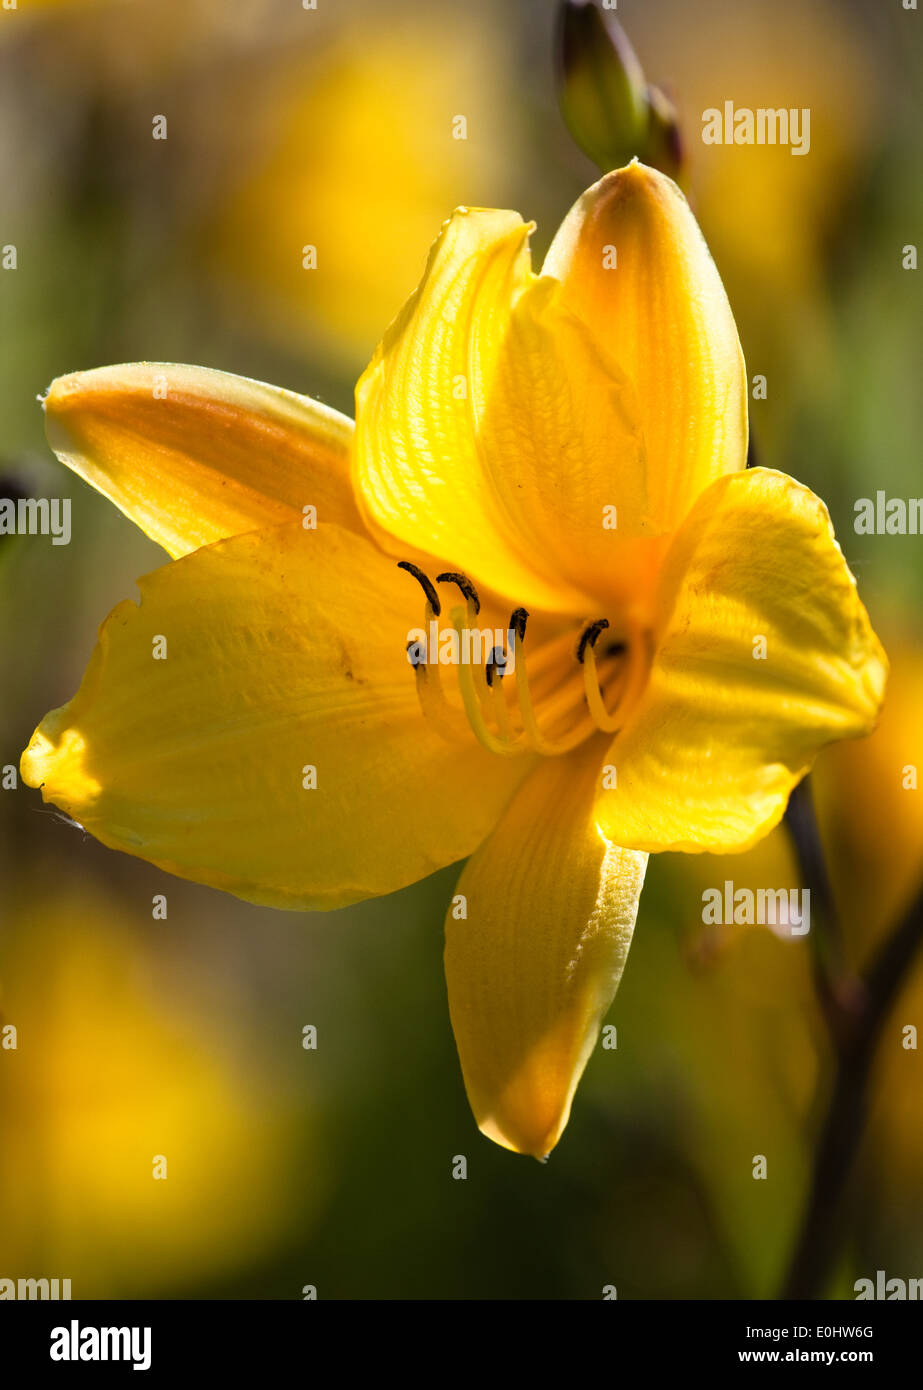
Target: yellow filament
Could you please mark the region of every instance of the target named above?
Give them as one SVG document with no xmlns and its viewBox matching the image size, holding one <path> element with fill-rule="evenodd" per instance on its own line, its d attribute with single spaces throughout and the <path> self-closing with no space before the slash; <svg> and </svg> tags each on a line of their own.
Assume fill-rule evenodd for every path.
<svg viewBox="0 0 923 1390">
<path fill-rule="evenodd" d="M 519 735 L 513 734 L 506 697 L 502 682 L 502 678 L 495 667 L 491 692 L 493 698 L 495 715 L 502 737 L 511 740 Z"/>
<path fill-rule="evenodd" d="M 584 653 L 583 667 L 584 687 L 587 701 L 592 719 L 598 728 L 605 732 L 616 732 L 620 725 L 619 719 L 608 713 L 602 699 L 594 652 L 591 644 L 587 643 Z M 616 713 L 619 707 L 617 703 Z"/>
<path fill-rule="evenodd" d="M 467 741 L 468 729 L 459 717 L 461 712 L 452 708 L 443 692 L 437 650 L 435 662 L 418 663 L 414 666 L 417 694 L 422 713 L 442 737 L 451 742 Z M 436 618 L 431 605 L 427 600 L 424 610 L 423 632 L 430 633 L 429 623 Z M 432 655 L 427 649 L 427 659 Z"/>
<path fill-rule="evenodd" d="M 515 675 L 521 716 L 526 735 L 531 745 L 536 751 L 549 756 L 556 756 L 570 751 L 584 741 L 586 735 L 579 726 L 566 738 L 556 741 L 550 739 L 539 729 L 532 704 L 527 673 L 522 655 L 522 640 L 516 631 L 514 638 Z"/>
<path fill-rule="evenodd" d="M 476 736 L 486 749 L 504 756 L 512 756 L 527 751 L 527 745 L 521 740 L 512 741 L 507 738 L 497 736 L 488 728 L 475 682 L 474 671 L 480 672 L 486 690 L 486 679 L 480 666 L 474 667 L 461 659 L 463 652 L 459 650 L 459 686 L 467 717 Z M 461 642 L 465 623 L 465 610 L 459 607 L 453 610 L 451 616 L 453 624 Z"/>
<path fill-rule="evenodd" d="M 617 733 L 624 725 L 627 717 L 643 687 L 649 661 L 649 640 L 640 627 L 632 624 L 626 637 L 628 652 L 628 667 L 623 688 L 612 712 L 607 711 L 602 698 L 593 645 L 588 642 L 585 648 L 583 665 L 584 685 L 589 710 L 595 724 L 602 732 Z"/>
<path fill-rule="evenodd" d="M 485 719 L 489 718 L 494 709 L 495 703 L 491 689 L 487 683 L 484 667 L 479 662 L 469 665 L 478 699 Z M 472 599 L 467 598 L 464 612 L 464 630 L 470 633 L 476 629 L 479 616 Z M 464 664 L 464 635 L 456 620 L 462 609 L 452 609 L 452 620 L 459 637 L 459 665 Z"/>
</svg>

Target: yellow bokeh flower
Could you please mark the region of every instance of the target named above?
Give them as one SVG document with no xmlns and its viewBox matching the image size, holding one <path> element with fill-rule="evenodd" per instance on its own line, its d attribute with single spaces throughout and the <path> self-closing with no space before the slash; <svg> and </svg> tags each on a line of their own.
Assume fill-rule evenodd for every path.
<svg viewBox="0 0 923 1390">
<path fill-rule="evenodd" d="M 287 907 L 334 907 L 393 890 L 471 854 L 446 924 L 449 1003 L 469 1097 L 481 1130 L 505 1146 L 543 1157 L 556 1143 L 628 953 L 648 852 L 743 850 L 771 829 L 821 746 L 871 729 L 884 691 L 885 661 L 819 499 L 789 477 L 745 466 L 747 437 L 745 372 L 733 318 L 717 272 L 684 197 L 669 179 L 635 162 L 591 187 L 562 223 L 539 276 L 530 267 L 527 224 L 512 212 L 460 208 L 434 243 L 422 282 L 389 330 L 357 388 L 357 426 L 306 398 L 200 368 L 125 366 L 59 379 L 45 401 L 50 441 L 61 459 L 107 495 L 177 559 L 141 581 L 142 604 L 121 603 L 108 618 L 78 695 L 43 720 L 21 762 L 25 779 L 109 845 L 252 900 Z M 420 624 L 458 655 L 449 678 L 431 639 L 407 658 Z M 464 660 L 465 643 L 485 631 L 502 637 L 480 660 Z"/>
<path fill-rule="evenodd" d="M 156 1296 L 264 1259 L 285 1244 L 294 1190 L 304 1199 L 304 1219 L 326 1192 L 321 1156 L 314 1138 L 309 1185 L 291 1157 L 305 1130 L 292 1094 L 264 1095 L 258 1063 L 236 1061 L 209 1028 L 158 987 L 144 950 L 132 941 L 130 920 L 121 905 L 87 885 L 62 895 L 35 881 L 21 906 L 8 902 L 0 962 L 3 1029 L 15 1029 L 15 1048 L 3 1041 L 0 1098 L 5 1123 L 0 1155 L 0 1276 L 70 1279 L 72 1298 Z"/>
<path fill-rule="evenodd" d="M 420 272 L 421 249 L 460 190 L 473 201 L 492 200 L 505 185 L 506 169 L 519 163 L 517 115 L 502 95 L 510 83 L 503 25 L 493 22 L 488 30 L 455 11 L 449 27 L 441 15 L 417 12 L 395 16 L 369 38 L 369 20 L 348 23 L 323 53 L 296 51 L 291 62 L 274 64 L 262 77 L 249 70 L 240 95 L 254 139 L 234 133 L 241 147 L 214 210 L 208 261 L 226 277 L 230 313 L 240 318 L 242 294 L 249 295 L 253 329 L 296 343 L 298 352 L 351 371 L 366 358 L 400 299 L 410 291 Z M 356 216 L 356 189 L 361 189 L 362 215 Z"/>
</svg>

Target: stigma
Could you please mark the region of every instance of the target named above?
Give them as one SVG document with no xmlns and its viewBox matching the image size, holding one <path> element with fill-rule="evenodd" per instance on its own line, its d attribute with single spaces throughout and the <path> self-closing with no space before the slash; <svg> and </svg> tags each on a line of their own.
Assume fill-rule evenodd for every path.
<svg viewBox="0 0 923 1390">
<path fill-rule="evenodd" d="M 485 749 L 507 758 L 531 752 L 554 757 L 570 752 L 598 731 L 615 735 L 623 726 L 646 681 L 651 655 L 650 635 L 637 624 L 624 620 L 615 628 L 605 616 L 577 626 L 563 623 L 560 631 L 525 649 L 530 614 L 523 606 L 514 609 L 505 625 L 496 630 L 477 625 L 482 605 L 475 585 L 462 572 L 446 571 L 436 576 L 435 584 L 417 565 L 402 560 L 398 565 L 416 579 L 424 596 L 423 625 L 411 633 L 406 655 L 413 670 L 422 712 L 446 738 L 455 741 L 470 731 Z M 447 626 L 439 622 L 444 607 L 436 585 L 452 585 L 464 601 L 449 608 Z M 455 678 L 443 683 L 443 672 L 452 669 Z"/>
</svg>

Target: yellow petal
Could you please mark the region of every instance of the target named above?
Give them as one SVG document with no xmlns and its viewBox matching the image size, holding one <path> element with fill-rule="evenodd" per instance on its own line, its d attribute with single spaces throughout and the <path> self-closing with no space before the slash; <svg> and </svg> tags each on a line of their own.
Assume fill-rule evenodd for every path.
<svg viewBox="0 0 923 1390">
<path fill-rule="evenodd" d="M 107 845 L 150 861 L 174 873 L 270 906 L 330 908 L 392 891 L 472 852 L 493 824 L 528 761 L 493 757 L 477 745 L 460 715 L 458 741 L 445 742 L 421 715 L 406 649 L 409 630 L 419 624 L 422 599 L 416 584 L 366 538 L 331 524 L 312 532 L 295 523 L 218 542 L 140 579 L 141 603 L 122 602 L 106 620 L 80 691 L 68 705 L 47 715 L 22 759 L 23 778 Z"/>
<path fill-rule="evenodd" d="M 505 533 L 531 561 L 534 570 L 565 593 L 586 595 L 579 611 L 610 611 L 631 603 L 653 578 L 662 552 L 647 496 L 648 472 L 634 389 L 610 355 L 577 318 L 560 304 L 560 288 L 554 280 L 539 280 L 520 297 L 511 314 L 508 332 L 495 367 L 493 384 L 478 422 L 477 453 L 493 515 L 509 517 Z"/>
<path fill-rule="evenodd" d="M 390 329 L 356 389 L 357 419 L 353 467 L 356 489 L 368 521 L 383 546 L 412 543 L 433 552 L 514 601 L 556 612 L 583 611 L 591 606 L 586 595 L 542 550 L 535 535 L 536 487 L 544 468 L 548 512 L 559 495 L 561 480 L 581 441 L 568 441 L 567 457 L 558 464 L 554 452 L 593 393 L 578 376 L 571 384 L 565 347 L 557 348 L 553 331 L 540 326 L 541 305 L 531 303 L 514 317 L 514 305 L 533 282 L 527 246 L 528 228 L 515 213 L 461 209 L 449 220 L 431 252 L 422 283 Z M 592 376 L 592 387 L 608 399 L 617 388 L 600 365 Z M 601 532 L 600 497 L 591 497 L 594 531 Z M 600 407 L 595 401 L 591 440 L 598 444 Z M 613 431 L 618 439 L 627 433 L 613 413 Z M 580 500 L 564 497 L 567 518 Z"/>
<path fill-rule="evenodd" d="M 733 316 L 717 271 L 686 200 L 674 183 L 663 175 L 636 162 L 606 176 L 581 196 L 556 234 L 542 271 L 562 282 L 564 300 L 612 353 L 635 387 L 639 424 L 646 444 L 650 509 L 659 530 L 670 531 L 679 525 L 698 493 L 721 475 L 744 468 L 747 446 L 747 393 L 743 359 Z"/>
<path fill-rule="evenodd" d="M 48 441 L 61 460 L 110 500 L 174 557 L 227 537 L 303 515 L 305 506 L 315 506 L 318 519 L 362 530 L 350 483 L 348 461 L 353 423 L 334 410 L 295 393 L 222 372 L 198 367 L 145 363 L 101 368 L 56 379 L 44 400 Z"/>
<path fill-rule="evenodd" d="M 648 856 L 614 846 L 596 823 L 593 805 L 606 744 L 596 741 L 571 757 L 545 760 L 523 784 L 496 829 L 467 864 L 456 891 L 466 899 L 467 917 L 458 920 L 455 906 L 447 915 L 445 960 L 451 1016 L 469 1100 L 481 1131 L 502 1146 L 542 1158 L 555 1146 L 567 1122 L 573 1096 L 619 982 L 631 939 Z"/>
<path fill-rule="evenodd" d="M 658 592 L 654 659 L 649 683 L 633 717 L 610 749 L 609 759 L 616 768 L 617 787 L 601 792 L 596 812 L 608 835 L 619 843 L 646 850 L 727 851 L 748 849 L 780 820 L 790 793 L 824 744 L 872 731 L 883 697 L 888 665 L 837 543 L 824 504 L 808 490 L 781 473 L 756 469 L 719 480 L 701 497 L 680 530 L 666 558 Z"/>
</svg>

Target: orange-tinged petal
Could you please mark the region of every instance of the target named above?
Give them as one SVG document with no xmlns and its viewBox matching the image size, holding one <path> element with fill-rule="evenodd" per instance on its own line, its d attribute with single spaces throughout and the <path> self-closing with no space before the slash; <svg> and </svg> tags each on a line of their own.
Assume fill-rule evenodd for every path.
<svg viewBox="0 0 923 1390">
<path fill-rule="evenodd" d="M 451 1016 L 469 1100 L 481 1131 L 504 1147 L 543 1158 L 555 1145 L 568 1121 L 573 1096 L 619 982 L 631 940 L 647 859 L 646 855 L 615 847 L 596 823 L 594 801 L 606 745 L 599 738 L 570 757 L 544 760 L 522 785 L 499 824 L 463 870 L 456 892 L 466 902 L 466 917 L 458 918 L 458 895 L 447 916 L 445 961 Z"/>
<path fill-rule="evenodd" d="M 352 493 L 347 459 L 353 430 L 352 421 L 318 402 L 283 389 L 211 369 L 179 365 L 142 363 L 101 368 L 57 378 L 44 400 L 47 437 L 58 458 L 108 498 L 174 557 L 227 537 L 303 515 L 305 506 L 315 507 L 318 524 L 329 521 L 356 530 L 363 529 Z"/>
<path fill-rule="evenodd" d="M 833 533 L 826 507 L 813 493 L 786 476 L 763 468 L 717 480 L 693 508 L 666 557 L 658 590 L 654 657 L 648 686 L 623 732 L 616 736 L 608 757 L 616 770 L 616 787 L 600 792 L 596 811 L 607 834 L 619 843 L 646 850 L 737 851 L 750 847 L 780 821 L 790 792 L 825 744 L 872 731 L 883 697 L 888 665 Z"/>
<path fill-rule="evenodd" d="M 140 579 L 141 603 L 122 602 L 106 620 L 80 690 L 68 705 L 47 715 L 22 758 L 23 777 L 108 846 L 146 859 L 171 872 L 253 901 L 287 908 L 328 908 L 393 891 L 471 853 L 491 827 L 530 760 L 497 758 L 480 749 L 460 715 L 457 740 L 445 741 L 421 715 L 413 671 L 405 655 L 409 629 L 419 625 L 422 601 L 417 585 L 366 538 L 332 524 L 311 532 L 296 523 L 228 539 L 176 561 Z"/>
<path fill-rule="evenodd" d="M 561 225 L 541 272 L 562 282 L 564 301 L 590 328 L 633 383 L 647 457 L 647 489 L 651 516 L 661 531 L 674 531 L 699 493 L 720 475 L 744 468 L 747 448 L 747 395 L 744 365 L 736 328 L 723 286 L 701 233 L 682 193 L 668 177 L 636 162 L 607 175 L 582 195 Z"/>
</svg>

